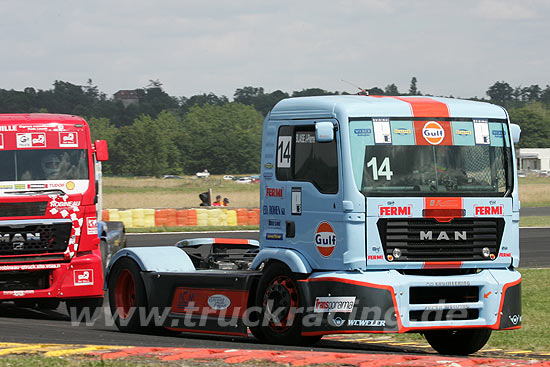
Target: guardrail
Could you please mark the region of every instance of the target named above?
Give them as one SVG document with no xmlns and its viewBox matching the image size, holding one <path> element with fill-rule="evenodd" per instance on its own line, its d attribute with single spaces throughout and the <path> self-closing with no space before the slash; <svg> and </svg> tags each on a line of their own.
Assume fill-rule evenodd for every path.
<svg viewBox="0 0 550 367">
<path fill-rule="evenodd" d="M 102 209 L 102 220 L 122 221 L 126 228 L 172 227 L 201 226 L 232 226 L 259 225 L 259 208 L 251 209 L 242 208 L 236 209 L 225 209 L 221 208 L 209 209 L 198 208 L 200 209 L 133 209 L 126 210 L 110 209 Z"/>
</svg>

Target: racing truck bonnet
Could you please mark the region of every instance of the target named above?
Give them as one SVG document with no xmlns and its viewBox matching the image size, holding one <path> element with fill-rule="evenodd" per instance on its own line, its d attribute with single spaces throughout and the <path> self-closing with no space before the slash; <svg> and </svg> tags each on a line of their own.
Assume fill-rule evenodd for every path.
<svg viewBox="0 0 550 367">
<path fill-rule="evenodd" d="M 521 328 L 521 276 L 516 270 L 519 263 L 519 203 L 513 143 L 519 141 L 520 127 L 510 123 L 506 110 L 493 104 L 453 99 L 421 97 L 349 96 L 289 98 L 278 103 L 264 120 L 260 198 L 261 213 L 259 241 L 214 238 L 183 240 L 172 246 L 123 249 L 113 256 L 106 279 L 112 313 L 120 330 L 130 332 L 159 327 L 179 331 L 247 336 L 247 328 L 262 342 L 310 345 L 328 333 L 422 333 L 434 349 L 445 354 L 470 354 L 484 347 L 492 331 Z"/>
<path fill-rule="evenodd" d="M 95 179 L 95 161 L 108 160 L 107 141 L 99 140 L 92 146 L 88 124 L 81 117 L 52 114 L 1 114 L 0 119 L 0 301 L 14 301 L 17 306 L 56 309 L 62 300 L 66 302 L 67 309 L 74 307 L 80 313 L 85 307 L 96 308 L 103 302 L 103 272 L 96 209 L 98 183 Z"/>
</svg>

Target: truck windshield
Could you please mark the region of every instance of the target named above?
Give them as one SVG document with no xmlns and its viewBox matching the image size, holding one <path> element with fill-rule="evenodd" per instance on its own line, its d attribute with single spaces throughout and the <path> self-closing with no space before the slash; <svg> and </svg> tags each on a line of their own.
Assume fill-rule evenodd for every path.
<svg viewBox="0 0 550 367">
<path fill-rule="evenodd" d="M 373 121 L 350 121 L 350 137 L 354 175 L 357 186 L 365 196 L 423 196 L 436 194 L 443 196 L 504 196 L 511 184 L 511 153 L 506 122 L 468 121 L 392 121 L 389 118 L 381 122 Z"/>
<path fill-rule="evenodd" d="M 88 179 L 88 164 L 86 150 L 78 149 L 29 149 L 27 150 L 8 150 L 0 151 L 0 181 L 35 181 L 58 180 L 84 180 Z"/>
</svg>

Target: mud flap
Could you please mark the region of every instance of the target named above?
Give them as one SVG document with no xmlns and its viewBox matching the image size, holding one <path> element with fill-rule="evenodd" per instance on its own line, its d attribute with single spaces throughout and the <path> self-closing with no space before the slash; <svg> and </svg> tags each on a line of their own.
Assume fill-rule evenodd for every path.
<svg viewBox="0 0 550 367">
<path fill-rule="evenodd" d="M 501 310 L 501 315 L 500 320 L 499 329 L 503 329 L 520 328 L 522 321 L 521 296 L 521 284 L 519 281 L 518 283 L 509 287 L 505 291 L 504 298 Z"/>
<path fill-rule="evenodd" d="M 300 290 L 303 297 L 302 303 L 305 307 L 304 314 L 302 321 L 303 325 L 302 335 L 317 335 L 337 333 L 362 332 L 397 332 L 399 328 L 396 312 L 396 303 L 392 288 L 388 287 L 336 278 L 325 279 L 321 278 L 312 278 L 299 282 Z"/>
<path fill-rule="evenodd" d="M 190 273 L 170 273 L 148 272 L 142 273 L 147 293 L 149 314 L 158 319 L 162 327 L 181 331 L 227 335 L 247 336 L 246 314 L 249 304 L 249 298 L 254 296 L 253 291 L 260 276 L 261 272 L 209 271 L 197 271 Z"/>
</svg>

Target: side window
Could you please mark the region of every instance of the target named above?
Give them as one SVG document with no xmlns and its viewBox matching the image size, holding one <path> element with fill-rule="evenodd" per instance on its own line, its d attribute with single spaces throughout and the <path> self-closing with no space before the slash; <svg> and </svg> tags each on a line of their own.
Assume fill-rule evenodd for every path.
<svg viewBox="0 0 550 367">
<path fill-rule="evenodd" d="M 294 127 L 286 126 L 280 128 L 279 132 L 277 148 L 277 179 L 282 180 L 310 182 L 322 193 L 329 194 L 334 194 L 338 192 L 338 165 L 336 140 L 326 143 L 316 143 L 314 126 L 298 126 Z"/>
</svg>

